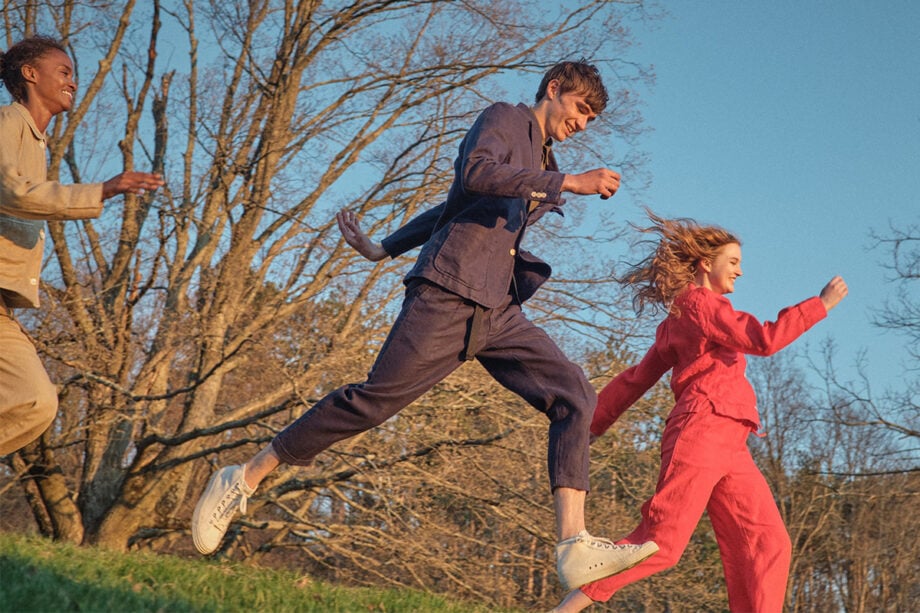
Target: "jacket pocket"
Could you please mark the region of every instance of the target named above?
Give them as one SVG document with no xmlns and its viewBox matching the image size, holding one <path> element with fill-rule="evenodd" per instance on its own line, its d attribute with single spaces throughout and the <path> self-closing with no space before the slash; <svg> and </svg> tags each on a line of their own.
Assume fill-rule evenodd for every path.
<svg viewBox="0 0 920 613">
<path fill-rule="evenodd" d="M 16 245 L 24 249 L 32 249 L 37 245 L 41 237 L 41 230 L 43 229 L 44 221 L 38 220 L 29 220 L 21 219 L 2 214 L 0 214 L 0 235 Z"/>
<path fill-rule="evenodd" d="M 496 231 L 473 223 L 454 223 L 447 230 L 447 235 L 438 249 L 432 265 L 438 272 L 451 278 L 474 291 L 489 287 L 491 279 L 497 276 L 505 276 L 510 283 L 510 270 L 513 264 L 513 255 L 509 249 L 502 253 L 501 247 L 496 240 Z"/>
</svg>

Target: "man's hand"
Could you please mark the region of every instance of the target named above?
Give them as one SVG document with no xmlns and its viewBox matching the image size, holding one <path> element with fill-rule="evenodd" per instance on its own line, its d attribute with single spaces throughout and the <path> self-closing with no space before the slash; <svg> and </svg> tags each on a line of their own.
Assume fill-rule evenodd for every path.
<svg viewBox="0 0 920 613">
<path fill-rule="evenodd" d="M 382 260 L 388 255 L 381 244 L 372 242 L 368 235 L 361 230 L 356 215 L 352 212 L 344 209 L 336 213 L 336 221 L 345 241 L 360 254 L 367 259 L 374 262 Z"/>
<path fill-rule="evenodd" d="M 844 280 L 839 276 L 835 276 L 821 291 L 820 298 L 825 307 L 828 312 L 838 304 L 848 293 L 848 288 Z"/>
<path fill-rule="evenodd" d="M 614 195 L 620 185 L 620 174 L 612 170 L 604 168 L 597 169 L 574 175 L 566 174 L 563 181 L 562 190 L 573 193 L 583 195 L 599 194 L 603 200 Z"/>
<path fill-rule="evenodd" d="M 157 189 L 165 184 L 162 175 L 155 173 L 150 173 L 130 171 L 126 171 L 104 182 L 102 196 L 103 200 L 125 193 L 140 194 L 149 191 Z"/>
</svg>

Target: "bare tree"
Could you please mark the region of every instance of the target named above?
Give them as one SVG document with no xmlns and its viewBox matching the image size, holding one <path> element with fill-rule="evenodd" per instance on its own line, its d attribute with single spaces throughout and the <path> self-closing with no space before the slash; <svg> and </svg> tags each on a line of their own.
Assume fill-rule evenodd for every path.
<svg viewBox="0 0 920 613">
<path fill-rule="evenodd" d="M 596 138 L 559 154 L 565 167 L 603 162 L 639 177 L 641 154 L 613 156 L 613 139 L 630 144 L 641 125 L 629 87 L 649 74 L 625 58 L 629 20 L 648 16 L 643 2 L 586 1 L 535 11 L 529 2 L 382 0 L 343 2 L 260 0 L 84 3 L 67 0 L 3 3 L 7 41 L 38 31 L 62 37 L 75 59 L 81 88 L 74 111 L 54 124 L 50 174 L 82 182 L 104 174 L 109 166 L 152 169 L 167 176 L 167 190 L 129 198 L 95 222 L 52 225 L 53 254 L 45 273 L 42 311 L 24 316 L 61 390 L 60 418 L 39 442 L 6 459 L 9 471 L 20 480 L 39 530 L 59 538 L 114 547 L 145 546 L 184 551 L 191 508 L 212 462 L 225 464 L 263 444 L 330 387 L 364 376 L 391 320 L 407 259 L 368 264 L 349 251 L 336 232 L 332 212 L 345 206 L 358 210 L 371 233 L 382 234 L 444 198 L 456 145 L 474 116 L 494 98 L 530 101 L 543 70 L 560 59 L 590 56 L 607 73 L 613 99 Z M 225 553 L 280 562 L 287 555 L 346 579 L 508 594 L 501 582 L 545 589 L 550 522 L 541 448 L 544 425 L 532 411 L 481 378 L 471 366 L 387 425 L 334 448 L 307 470 L 279 471 L 254 502 L 251 517 L 235 525 Z M 538 251 L 563 253 L 553 285 L 530 306 L 536 320 L 567 334 L 576 353 L 620 328 L 619 297 L 591 246 L 617 238 L 618 229 L 574 197 L 566 214 L 598 228 L 588 237 L 573 236 L 559 221 L 530 236 Z M 423 570 L 435 554 L 409 545 L 422 524 L 429 540 L 452 536 L 444 564 Z M 394 579 L 384 563 L 388 556 L 422 560 Z M 486 589 L 469 580 L 469 561 L 493 571 Z M 488 462 L 507 463 L 490 483 Z"/>
<path fill-rule="evenodd" d="M 885 268 L 892 275 L 890 280 L 895 286 L 895 297 L 888 299 L 878 311 L 875 323 L 880 328 L 893 330 L 902 333 L 908 340 L 908 349 L 914 360 L 920 363 L 920 302 L 915 291 L 910 291 L 920 280 L 920 225 L 910 224 L 904 227 L 891 227 L 886 235 L 874 233 L 875 247 L 887 249 L 888 253 Z"/>
<path fill-rule="evenodd" d="M 790 611 L 838 610 L 853 611 L 897 611 L 906 609 L 917 595 L 910 577 L 917 573 L 920 553 L 916 514 L 910 512 L 920 494 L 917 473 L 900 471 L 899 442 L 890 429 L 881 426 L 853 428 L 850 424 L 863 420 L 864 405 L 854 404 L 845 412 L 840 395 L 823 395 L 808 383 L 802 370 L 795 366 L 795 354 L 787 353 L 751 363 L 766 434 L 755 446 L 756 457 L 775 493 L 794 546 L 786 604 Z"/>
<path fill-rule="evenodd" d="M 874 247 L 887 250 L 884 267 L 890 275 L 889 280 L 893 286 L 893 296 L 888 298 L 876 309 L 873 324 L 879 328 L 896 333 L 906 339 L 907 357 L 903 365 L 902 385 L 894 389 L 877 390 L 861 368 L 855 381 L 841 379 L 836 367 L 836 349 L 832 342 L 825 346 L 822 364 L 817 368 L 827 382 L 834 422 L 856 429 L 886 431 L 895 445 L 885 447 L 883 452 L 884 472 L 920 472 L 920 457 L 917 452 L 920 441 L 920 353 L 917 348 L 920 337 L 920 301 L 917 297 L 916 286 L 920 276 L 920 228 L 913 223 L 903 227 L 891 227 L 887 234 L 873 233 Z"/>
</svg>

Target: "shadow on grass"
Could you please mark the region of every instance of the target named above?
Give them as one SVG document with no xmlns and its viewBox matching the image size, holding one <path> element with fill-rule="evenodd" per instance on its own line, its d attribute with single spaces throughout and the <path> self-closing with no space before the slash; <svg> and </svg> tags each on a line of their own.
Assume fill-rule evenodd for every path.
<svg viewBox="0 0 920 613">
<path fill-rule="evenodd" d="M 33 536 L 0 533 L 0 613 L 55 613 L 68 611 L 119 612 L 206 612 L 269 611 L 273 613 L 348 613 L 361 612 L 412 613 L 435 611 L 442 613 L 494 613 L 514 610 L 497 608 L 482 604 L 447 600 L 442 596 L 422 591 L 403 589 L 351 588 L 316 582 L 301 574 L 246 565 L 202 560 L 193 561 L 147 552 L 124 553 L 49 541 Z"/>
<path fill-rule="evenodd" d="M 142 582 L 131 583 L 130 578 L 122 577 L 120 584 L 112 584 L 112 578 L 107 578 L 108 584 L 85 577 L 75 577 L 65 570 L 46 565 L 32 557 L 5 554 L 0 556 L 0 611 L 32 612 L 73 611 L 206 611 L 206 608 L 172 596 L 155 593 L 152 587 Z"/>
</svg>

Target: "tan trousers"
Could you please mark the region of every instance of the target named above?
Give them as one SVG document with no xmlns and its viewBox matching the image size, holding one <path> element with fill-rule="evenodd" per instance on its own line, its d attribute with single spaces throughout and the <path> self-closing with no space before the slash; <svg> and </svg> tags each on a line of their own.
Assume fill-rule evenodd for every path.
<svg viewBox="0 0 920 613">
<path fill-rule="evenodd" d="M 54 420 L 58 405 L 57 391 L 44 368 L 33 344 L 0 296 L 0 456 L 20 449 L 40 436 Z"/>
</svg>

